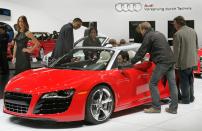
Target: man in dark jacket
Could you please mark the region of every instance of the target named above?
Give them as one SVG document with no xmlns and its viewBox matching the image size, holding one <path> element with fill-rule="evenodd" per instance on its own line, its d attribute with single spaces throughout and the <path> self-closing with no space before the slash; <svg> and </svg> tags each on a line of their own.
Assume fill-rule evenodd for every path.
<svg viewBox="0 0 202 131">
<path fill-rule="evenodd" d="M 151 94 L 152 100 L 152 107 L 143 111 L 146 113 L 160 113 L 161 111 L 160 97 L 158 89 L 158 83 L 160 80 L 164 75 L 167 77 L 170 89 L 171 103 L 167 109 L 166 107 L 166 112 L 170 113 L 175 114 L 177 113 L 178 103 L 178 97 L 177 88 L 175 80 L 175 76 L 174 65 L 175 64 L 174 59 L 173 53 L 165 37 L 162 33 L 155 31 L 152 30 L 150 23 L 146 22 L 144 22 L 140 24 L 140 32 L 143 36 L 143 41 L 141 46 L 134 57 L 131 62 L 134 64 L 141 60 L 142 60 L 146 53 L 150 53 L 150 60 L 154 62 L 156 65 L 151 77 L 149 86 Z"/>
<path fill-rule="evenodd" d="M 0 26 L 0 73 L 3 74 L 8 74 L 9 72 L 9 68 L 7 56 L 7 50 L 9 38 L 8 33 L 7 35 L 5 26 Z"/>
<path fill-rule="evenodd" d="M 56 59 L 62 56 L 66 53 L 70 51 L 72 48 L 73 50 L 74 37 L 73 33 L 73 29 L 77 30 L 78 29 L 80 28 L 82 24 L 82 20 L 79 18 L 75 18 L 72 23 L 65 24 L 61 29 L 57 40 L 56 43 L 56 45 L 54 49 L 52 54 L 52 58 Z"/>
</svg>

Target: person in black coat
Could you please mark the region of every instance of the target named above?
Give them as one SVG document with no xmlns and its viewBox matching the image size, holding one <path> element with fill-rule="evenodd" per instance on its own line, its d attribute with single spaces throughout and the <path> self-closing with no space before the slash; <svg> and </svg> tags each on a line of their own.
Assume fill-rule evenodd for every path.
<svg viewBox="0 0 202 131">
<path fill-rule="evenodd" d="M 9 39 L 9 37 L 7 33 L 6 34 L 6 30 L 5 27 L 1 25 L 0 28 L 0 70 L 1 68 L 0 73 L 3 74 L 8 74 L 9 72 L 9 68 L 7 56 L 7 50 Z"/>
<path fill-rule="evenodd" d="M 90 47 L 88 46 L 93 47 L 99 47 L 101 46 L 101 42 L 100 42 L 99 38 L 95 37 L 97 36 L 97 29 L 95 28 L 90 28 L 89 32 L 87 33 L 89 33 L 87 39 L 86 37 L 83 43 L 83 47 Z M 98 56 L 97 52 L 91 51 L 84 51 L 85 56 L 85 60 L 92 59 L 96 57 L 98 57 Z"/>
<path fill-rule="evenodd" d="M 62 56 L 68 52 L 72 49 L 73 49 L 74 38 L 73 29 L 75 29 L 75 30 L 80 28 L 82 24 L 82 20 L 79 18 L 75 18 L 72 23 L 65 24 L 61 29 L 57 40 L 56 43 L 56 45 L 54 49 L 51 57 L 54 59 L 56 59 Z"/>
<path fill-rule="evenodd" d="M 31 69 L 30 56 L 33 52 L 40 44 L 38 40 L 35 37 L 31 31 L 30 33 L 29 26 L 26 16 L 20 16 L 17 21 L 17 30 L 18 32 L 14 39 L 14 43 L 13 54 L 12 63 L 15 64 L 15 75 L 16 75 L 27 70 Z M 33 46 L 29 47 L 27 45 L 28 41 L 31 41 L 33 44 Z"/>
<path fill-rule="evenodd" d="M 168 80 L 168 82 L 170 90 L 171 103 L 167 109 L 166 107 L 166 112 L 170 113 L 175 114 L 177 113 L 178 103 L 178 96 L 176 83 L 175 79 L 175 75 L 174 64 L 175 64 L 174 55 L 164 35 L 161 33 L 157 31 L 153 31 L 149 22 L 144 22 L 140 24 L 140 33 L 141 33 L 143 37 L 143 41 L 141 46 L 134 57 L 131 61 L 134 64 L 141 60 L 142 60 L 146 53 L 150 53 L 150 60 L 154 62 L 156 65 L 153 71 L 150 81 L 149 86 L 151 94 L 152 102 L 152 107 L 143 111 L 146 113 L 160 113 L 161 111 L 160 97 L 158 89 L 158 83 L 164 75 Z"/>
</svg>

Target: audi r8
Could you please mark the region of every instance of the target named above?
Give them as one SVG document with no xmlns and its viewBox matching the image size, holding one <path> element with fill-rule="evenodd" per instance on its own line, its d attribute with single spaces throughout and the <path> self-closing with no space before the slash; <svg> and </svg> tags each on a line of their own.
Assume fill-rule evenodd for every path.
<svg viewBox="0 0 202 131">
<path fill-rule="evenodd" d="M 4 93 L 4 106 L 3 111 L 8 114 L 29 119 L 48 119 L 60 122 L 75 121 L 85 120 L 86 121 L 93 124 L 99 124 L 105 122 L 109 119 L 113 112 L 115 112 L 151 102 L 151 98 L 149 88 L 149 82 L 154 65 L 154 64 L 148 61 L 141 61 L 137 64 L 131 65 L 128 59 L 129 65 L 120 65 L 117 59 L 121 51 L 126 51 L 129 55 L 129 59 L 133 58 L 135 51 L 140 45 L 136 44 L 110 48 L 102 47 L 79 47 L 74 49 L 67 54 L 53 62 L 50 66 L 37 69 L 32 69 L 19 74 L 11 79 L 6 86 Z M 160 96 L 161 99 L 169 97 L 169 93 L 168 86 L 163 84 L 161 81 L 158 85 Z"/>
</svg>

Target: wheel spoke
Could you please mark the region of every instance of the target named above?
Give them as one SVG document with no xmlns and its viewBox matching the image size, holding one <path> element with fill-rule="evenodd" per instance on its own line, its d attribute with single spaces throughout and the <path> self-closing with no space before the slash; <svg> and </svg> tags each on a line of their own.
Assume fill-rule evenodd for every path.
<svg viewBox="0 0 202 131">
<path fill-rule="evenodd" d="M 98 106 L 98 100 L 92 100 L 94 101 L 90 104 L 93 106 L 99 107 Z"/>
<path fill-rule="evenodd" d="M 104 90 L 100 89 L 99 94 L 99 104 L 102 100 L 103 96 L 103 91 Z"/>
<path fill-rule="evenodd" d="M 95 115 L 94 113 L 94 118 L 97 120 L 99 120 L 100 112 L 100 108 L 97 108 Z"/>
<path fill-rule="evenodd" d="M 106 118 L 108 117 L 110 113 L 109 112 L 109 111 L 102 108 L 100 108 L 100 111 L 102 111 Z"/>
<path fill-rule="evenodd" d="M 103 104 L 101 105 L 106 104 L 112 102 L 112 98 L 110 97 L 108 98 L 107 99 L 102 101 L 101 103 Z"/>
</svg>

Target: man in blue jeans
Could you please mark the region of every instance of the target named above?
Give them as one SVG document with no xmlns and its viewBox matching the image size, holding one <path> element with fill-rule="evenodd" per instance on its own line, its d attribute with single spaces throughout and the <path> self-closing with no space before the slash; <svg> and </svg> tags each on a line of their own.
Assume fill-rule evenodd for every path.
<svg viewBox="0 0 202 131">
<path fill-rule="evenodd" d="M 131 61 L 134 64 L 141 60 L 145 55 L 146 53 L 150 53 L 150 60 L 154 62 L 156 65 L 151 77 L 149 86 L 151 94 L 152 100 L 152 107 L 148 109 L 144 109 L 145 114 L 146 113 L 160 113 L 161 111 L 160 97 L 158 89 L 158 83 L 164 75 L 167 78 L 170 90 L 171 103 L 167 109 L 166 107 L 166 112 L 170 113 L 175 114 L 177 113 L 178 103 L 178 93 L 175 78 L 174 64 L 175 64 L 173 53 L 164 35 L 161 33 L 157 31 L 153 31 L 149 22 L 144 22 L 139 25 L 140 27 L 140 32 L 143 36 L 143 41 L 141 46 L 134 57 Z"/>
</svg>

